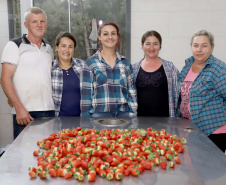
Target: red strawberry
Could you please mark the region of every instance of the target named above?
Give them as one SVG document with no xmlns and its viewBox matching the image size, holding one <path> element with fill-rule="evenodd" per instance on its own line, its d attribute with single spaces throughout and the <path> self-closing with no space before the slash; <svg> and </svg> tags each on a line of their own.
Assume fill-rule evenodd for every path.
<svg viewBox="0 0 226 185">
<path fill-rule="evenodd" d="M 48 175 L 47 171 L 43 171 L 39 174 L 40 178 L 45 179 L 47 178 L 47 173 Z"/>
<path fill-rule="evenodd" d="M 79 182 L 80 181 L 84 181 L 84 175 L 82 174 L 81 173 L 78 177 Z"/>
<path fill-rule="evenodd" d="M 76 159 L 76 160 L 72 162 L 72 166 L 76 168 L 80 167 L 82 163 L 83 162 L 79 159 Z"/>
<path fill-rule="evenodd" d="M 121 171 L 117 172 L 115 174 L 115 179 L 118 180 L 122 180 L 123 176 L 123 172 Z"/>
<path fill-rule="evenodd" d="M 132 175 L 134 176 L 138 176 L 140 174 L 140 170 L 136 168 L 131 168 L 130 170 Z"/>
<path fill-rule="evenodd" d="M 111 163 L 113 159 L 110 155 L 106 155 L 105 157 L 105 161 Z"/>
<path fill-rule="evenodd" d="M 178 164 L 182 163 L 181 162 L 180 158 L 177 156 L 175 158 L 174 156 L 174 161 Z"/>
<path fill-rule="evenodd" d="M 167 162 L 166 161 L 162 161 L 161 160 L 160 165 L 162 169 L 166 169 L 167 165 Z"/>
<path fill-rule="evenodd" d="M 30 168 L 28 170 L 36 173 L 37 172 L 36 168 L 32 167 L 28 167 Z"/>
<path fill-rule="evenodd" d="M 90 183 L 91 182 L 95 181 L 95 178 L 96 176 L 88 174 L 87 179 Z"/>
<path fill-rule="evenodd" d="M 35 150 L 33 153 L 34 156 L 38 156 L 40 151 L 39 150 Z"/>
<path fill-rule="evenodd" d="M 32 178 L 36 178 L 37 176 L 37 175 L 34 171 L 30 171 L 29 174 L 30 177 Z"/>
<path fill-rule="evenodd" d="M 107 180 L 109 180 L 109 181 L 114 179 L 114 173 L 112 172 L 108 172 L 106 178 L 107 176 Z"/>
<path fill-rule="evenodd" d="M 178 152 L 181 153 L 185 150 L 184 149 L 183 147 L 179 147 Z"/>
<path fill-rule="evenodd" d="M 156 157 L 153 159 L 153 163 L 154 162 L 156 166 L 158 166 L 160 162 L 160 159 Z"/>
<path fill-rule="evenodd" d="M 174 168 L 175 167 L 175 163 L 172 161 L 171 160 L 168 164 L 170 168 Z"/>
<path fill-rule="evenodd" d="M 72 177 L 72 173 L 71 172 L 67 172 L 64 177 L 66 178 L 64 179 L 68 179 Z"/>
<path fill-rule="evenodd" d="M 100 168 L 99 175 L 100 177 L 105 178 L 106 177 L 106 173 L 105 170 L 101 170 Z"/>
<path fill-rule="evenodd" d="M 52 168 L 52 170 L 51 168 L 49 172 L 50 176 L 55 177 L 57 176 L 57 174 L 56 170 Z"/>
<path fill-rule="evenodd" d="M 124 174 L 125 176 L 129 176 L 131 172 L 129 168 L 128 168 L 124 170 Z"/>
<path fill-rule="evenodd" d="M 165 155 L 165 157 L 167 160 L 171 160 L 172 159 L 172 155 L 168 153 Z"/>
<path fill-rule="evenodd" d="M 144 168 L 148 170 L 152 169 L 152 165 L 150 160 L 149 162 L 145 162 L 144 167 Z"/>
</svg>

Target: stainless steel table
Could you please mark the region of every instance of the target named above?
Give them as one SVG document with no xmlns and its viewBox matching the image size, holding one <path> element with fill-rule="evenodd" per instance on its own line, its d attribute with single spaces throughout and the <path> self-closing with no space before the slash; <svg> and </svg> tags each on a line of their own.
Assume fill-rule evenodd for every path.
<svg viewBox="0 0 226 185">
<path fill-rule="evenodd" d="M 158 184 L 162 185 L 165 184 L 180 185 L 184 184 L 189 185 L 221 185 L 226 184 L 226 157 L 196 126 L 191 124 L 190 121 L 181 119 L 167 118 L 141 117 L 131 119 L 127 118 L 128 124 L 116 127 L 124 129 L 129 128 L 146 128 L 151 127 L 158 130 L 162 129 L 166 129 L 166 131 L 177 135 L 181 138 L 187 138 L 187 143 L 185 152 L 180 156 L 182 161 L 181 165 L 176 165 L 174 169 L 161 170 L 158 166 L 149 171 L 145 170 L 140 176 L 136 177 L 130 176 L 126 177 L 120 182 L 115 180 L 111 181 L 97 177 L 95 182 L 91 184 L 105 185 L 112 184 L 122 184 L 129 185 L 138 184 L 145 185 Z M 0 185 L 8 185 L 15 184 L 19 185 L 34 184 L 40 185 L 45 184 L 52 184 L 56 185 L 61 184 L 90 184 L 87 180 L 80 182 L 72 178 L 68 180 L 59 177 L 55 178 L 49 178 L 45 180 L 41 180 L 40 178 L 32 179 L 28 176 L 28 166 L 37 166 L 36 158 L 32 155 L 34 150 L 38 149 L 37 142 L 40 139 L 46 138 L 52 133 L 56 133 L 64 128 L 71 128 L 79 126 L 83 128 L 94 128 L 101 129 L 107 127 L 95 122 L 91 119 L 81 119 L 78 117 L 63 117 L 65 118 L 37 119 L 25 128 L 24 130 L 11 145 L 5 153 L 0 159 Z M 187 127 L 192 128 L 190 133 L 186 129 Z"/>
</svg>

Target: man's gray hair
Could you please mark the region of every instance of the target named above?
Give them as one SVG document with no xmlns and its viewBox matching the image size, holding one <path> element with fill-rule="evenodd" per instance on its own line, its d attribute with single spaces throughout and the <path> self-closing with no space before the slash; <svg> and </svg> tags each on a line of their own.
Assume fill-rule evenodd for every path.
<svg viewBox="0 0 226 185">
<path fill-rule="evenodd" d="M 214 44 L 214 38 L 213 34 L 212 34 L 209 32 L 205 30 L 201 30 L 193 34 L 193 35 L 191 39 L 191 45 L 192 45 L 194 37 L 199 36 L 207 36 L 212 47 Z"/>
<path fill-rule="evenodd" d="M 37 7 L 32 7 L 28 9 L 25 13 L 24 18 L 25 16 L 25 20 L 28 24 L 28 15 L 29 15 L 33 13 L 34 14 L 44 14 L 46 18 L 47 21 L 47 15 L 46 14 L 41 8 Z"/>
</svg>

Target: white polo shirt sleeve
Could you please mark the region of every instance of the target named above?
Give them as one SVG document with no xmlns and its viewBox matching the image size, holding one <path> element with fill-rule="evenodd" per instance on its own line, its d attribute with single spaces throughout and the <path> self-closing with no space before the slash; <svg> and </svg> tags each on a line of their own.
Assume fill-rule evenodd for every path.
<svg viewBox="0 0 226 185">
<path fill-rule="evenodd" d="M 11 41 L 9 41 L 6 45 L 3 51 L 2 56 L 1 63 L 9 63 L 17 66 L 19 64 L 20 58 L 19 49 L 17 45 L 15 43 Z"/>
</svg>

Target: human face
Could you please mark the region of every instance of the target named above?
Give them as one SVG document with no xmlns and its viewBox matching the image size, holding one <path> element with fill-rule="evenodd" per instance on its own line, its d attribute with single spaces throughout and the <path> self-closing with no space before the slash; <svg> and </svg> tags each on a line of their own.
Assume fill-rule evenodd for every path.
<svg viewBox="0 0 226 185">
<path fill-rule="evenodd" d="M 150 37 L 147 37 L 144 43 L 143 45 L 142 43 L 143 52 L 144 50 L 145 57 L 150 58 L 154 58 L 158 57 L 159 51 L 161 47 L 160 44 L 159 39 L 158 41 L 157 37 L 153 36 L 148 36 Z"/>
<path fill-rule="evenodd" d="M 111 25 L 107 25 L 102 28 L 100 36 L 98 36 L 98 38 L 101 42 L 104 50 L 104 48 L 110 48 L 115 49 L 116 43 L 117 45 L 118 37 L 117 31 L 115 27 Z"/>
<path fill-rule="evenodd" d="M 28 29 L 28 38 L 35 39 L 42 39 L 46 30 L 47 26 L 46 16 L 42 13 L 40 14 L 36 14 L 30 13 L 32 14 L 29 14 L 27 18 L 28 18 L 28 21 L 24 23 L 25 27 Z"/>
<path fill-rule="evenodd" d="M 207 36 L 197 36 L 193 38 L 192 47 L 192 51 L 195 62 L 201 63 L 205 63 L 211 54 L 213 50 L 214 46 L 211 46 L 209 39 Z"/>
<path fill-rule="evenodd" d="M 73 56 L 75 49 L 73 40 L 70 39 L 66 37 L 62 37 L 60 41 L 59 46 L 56 46 L 56 49 L 58 53 L 58 60 L 64 62 L 62 61 L 69 62 L 70 62 Z"/>
</svg>

